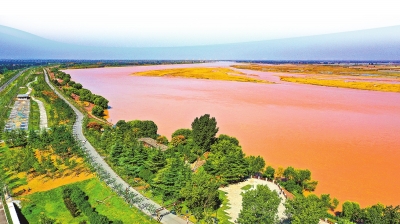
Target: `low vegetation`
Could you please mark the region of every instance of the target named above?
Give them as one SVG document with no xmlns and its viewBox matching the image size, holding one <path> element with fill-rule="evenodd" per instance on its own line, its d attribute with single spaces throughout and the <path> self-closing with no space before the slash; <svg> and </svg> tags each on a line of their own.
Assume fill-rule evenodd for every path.
<svg viewBox="0 0 400 224">
<path fill-rule="evenodd" d="M 34 101 L 32 99 L 30 102 L 31 105 L 29 119 L 29 129 L 32 130 L 39 130 L 40 128 L 40 113 L 38 104 Z"/>
<path fill-rule="evenodd" d="M 90 111 L 92 115 L 102 118 L 105 115 L 104 112 L 108 107 L 109 101 L 102 96 L 94 94 L 88 89 L 83 88 L 82 84 L 72 81 L 70 75 L 64 72 L 60 71 L 57 67 L 53 67 L 55 68 L 50 69 L 50 79 L 55 86 L 60 88 L 63 92 L 68 98 L 73 99 L 79 103 L 84 105 Z"/>
<path fill-rule="evenodd" d="M 283 81 L 292 82 L 305 84 L 309 84 L 323 86 L 336 87 L 356 89 L 369 90 L 377 91 L 392 92 L 400 92 L 400 84 L 381 83 L 377 82 L 354 81 L 341 80 L 335 79 L 325 79 L 306 77 L 281 77 L 282 82 Z"/>
<path fill-rule="evenodd" d="M 73 111 L 67 103 L 66 103 L 54 93 L 46 83 L 44 77 L 42 70 L 41 73 L 38 77 L 37 82 L 31 84 L 31 86 L 34 90 L 33 94 L 36 98 L 44 103 L 45 109 L 47 114 L 49 127 L 60 125 L 69 124 L 67 125 L 72 125 L 75 120 L 75 115 Z"/>
<path fill-rule="evenodd" d="M 362 209 L 353 202 L 343 204 L 342 213 L 335 216 L 328 213 L 335 210 L 339 202 L 328 194 L 317 196 L 312 194 L 304 196 L 304 191 L 313 191 L 317 185 L 317 181 L 312 180 L 310 171 L 291 167 L 275 169 L 267 165 L 261 156 L 245 156 L 239 142 L 235 137 L 221 134 L 217 137 L 218 129 L 216 119 L 207 114 L 194 119 L 190 129 L 178 129 L 172 134 L 170 143 L 166 137 L 159 135 L 157 125 L 152 121 L 119 121 L 113 126 L 93 118 L 86 118 L 84 124 L 84 134 L 106 159 L 114 170 L 132 186 L 145 195 L 180 216 L 189 216 L 191 221 L 198 223 L 228 223 L 229 218 L 225 211 L 228 207 L 226 196 L 218 188 L 222 186 L 242 181 L 252 175 L 261 176 L 278 182 L 295 196 L 286 203 L 286 213 L 292 223 L 317 223 L 319 219 L 327 217 L 334 222 L 343 223 L 359 222 L 364 223 L 399 223 L 400 207 L 377 205 Z M 32 130 L 28 133 L 21 131 L 13 131 L 5 134 L 6 146 L 0 150 L 1 180 L 7 183 L 8 190 L 23 203 L 22 212 L 30 223 L 155 223 L 156 221 L 130 206 L 136 205 L 156 216 L 155 207 L 145 203 L 144 197 L 126 190 L 76 142 L 71 133 L 70 127 L 62 124 L 72 124 L 73 120 L 67 117 L 70 112 L 62 103 L 55 103 L 56 98 L 40 77 L 34 91 L 45 101 L 46 107 L 51 107 L 55 112 L 50 118 L 53 122 L 51 130 L 38 133 Z M 243 207 L 237 223 L 277 222 L 277 194 L 260 185 L 256 190 L 249 189 L 244 195 Z M 151 138 L 169 147 L 165 151 L 145 145 L 139 139 L 144 137 Z M 60 74 L 61 83 L 66 81 L 67 75 Z M 67 81 L 65 90 L 76 84 Z M 85 178 L 71 180 L 67 177 Z M 94 171 L 98 178 L 91 178 Z M 203 164 L 199 168 L 194 164 Z"/>
<path fill-rule="evenodd" d="M 232 81 L 247 82 L 266 83 L 266 81 L 252 77 L 240 72 L 227 68 L 180 68 L 176 69 L 154 70 L 134 73 L 131 75 L 140 76 L 150 76 L 173 77 L 190 78 L 199 79 L 208 79 L 215 80 Z"/>
<path fill-rule="evenodd" d="M 396 77 L 400 77 L 400 67 L 395 65 L 336 65 L 314 64 L 281 64 L 277 65 L 259 64 L 244 64 L 240 65 L 232 65 L 232 67 L 240 69 L 247 69 L 260 71 L 271 72 L 293 73 L 302 74 L 316 74 L 339 75 L 350 75 L 355 76 L 366 75 L 377 76 Z"/>
<path fill-rule="evenodd" d="M 22 202 L 22 212 L 30 223 L 39 223 L 40 214 L 44 214 L 49 218 L 62 223 L 110 223 L 108 222 L 90 222 L 89 216 L 74 203 L 70 208 L 76 205 L 76 210 L 72 209 L 76 215 L 76 217 L 74 217 L 65 202 L 64 190 L 69 189 L 74 189 L 80 192 L 85 197 L 81 198 L 92 207 L 86 209 L 90 211 L 96 211 L 99 216 L 112 221 L 112 223 L 144 223 L 142 224 L 158 223 L 148 217 L 136 208 L 132 208 L 120 197 L 103 183 L 96 178 L 93 178 L 88 180 L 82 181 L 67 185 L 43 192 L 39 192 L 32 194 L 19 197 Z"/>
<path fill-rule="evenodd" d="M 65 63 L 61 65 L 60 66 L 61 69 L 75 69 L 96 68 L 111 67 L 132 66 L 154 65 L 173 64 L 185 64 L 204 63 L 208 61 L 200 60 L 137 60 L 133 61 L 127 60 L 126 61 L 122 60 L 120 61 L 91 61 L 75 62 Z"/>
</svg>

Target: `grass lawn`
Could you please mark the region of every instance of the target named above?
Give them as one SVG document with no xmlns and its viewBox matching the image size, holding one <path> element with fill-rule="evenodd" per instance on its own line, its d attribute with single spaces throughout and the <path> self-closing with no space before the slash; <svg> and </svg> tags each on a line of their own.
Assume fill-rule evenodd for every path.
<svg viewBox="0 0 400 224">
<path fill-rule="evenodd" d="M 40 113 L 38 104 L 34 101 L 32 100 L 30 101 L 31 107 L 31 108 L 29 120 L 29 129 L 32 130 L 39 130 L 40 128 Z"/>
<path fill-rule="evenodd" d="M 255 76 L 252 77 L 240 72 L 233 70 L 229 68 L 181 68 L 177 69 L 154 70 L 134 73 L 131 75 L 140 76 L 149 76 L 172 77 L 190 78 L 199 79 L 208 79 L 215 80 L 232 81 L 247 82 L 268 83 L 267 81 L 259 79 Z"/>
<path fill-rule="evenodd" d="M 20 87 L 19 90 L 18 94 L 23 94 L 27 93 L 28 89 L 27 87 Z"/>
<path fill-rule="evenodd" d="M 228 204 L 229 202 L 226 195 L 227 193 L 220 190 L 219 191 L 219 196 L 222 201 L 222 205 L 217 211 L 217 216 L 216 216 L 219 221 L 218 223 L 221 224 L 230 224 L 231 222 L 229 221 L 230 217 L 227 214 L 226 210 L 230 208 Z"/>
<path fill-rule="evenodd" d="M 248 184 L 250 185 L 246 185 L 241 188 L 241 189 L 245 191 L 251 189 L 252 187 L 252 185 Z"/>
<path fill-rule="evenodd" d="M 101 214 L 106 216 L 113 221 L 120 220 L 126 223 L 139 223 L 143 224 L 152 223 L 157 223 L 155 220 L 151 219 L 136 208 L 132 208 L 127 204 L 108 187 L 96 178 L 95 178 L 71 184 L 79 187 L 88 195 L 90 204 Z M 64 204 L 62 197 L 62 191 L 63 187 L 59 187 L 45 192 L 39 192 L 21 197 L 17 198 L 22 201 L 22 212 L 30 223 L 38 223 L 39 214 L 43 212 L 48 217 L 56 219 L 62 223 L 79 223 L 79 222 L 88 219 L 82 214 L 75 218 L 72 217 Z M 104 201 L 101 203 L 97 202 L 97 200 Z"/>
</svg>

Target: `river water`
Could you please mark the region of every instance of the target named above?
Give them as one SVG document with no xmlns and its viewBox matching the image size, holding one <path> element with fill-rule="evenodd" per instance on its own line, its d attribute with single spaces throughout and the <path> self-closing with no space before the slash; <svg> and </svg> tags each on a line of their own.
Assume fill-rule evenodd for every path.
<svg viewBox="0 0 400 224">
<path fill-rule="evenodd" d="M 189 128 L 194 118 L 207 113 L 216 118 L 221 133 L 237 137 L 246 155 L 262 155 L 268 165 L 285 167 L 306 168 L 312 171 L 312 178 L 319 181 L 316 193 L 329 193 L 343 202 L 347 200 L 359 202 L 363 207 L 380 202 L 395 205 L 400 204 L 400 179 L 398 175 L 400 168 L 400 93 L 391 93 L 326 87 L 280 82 L 277 74 L 257 71 L 240 70 L 247 73 L 259 75 L 263 79 L 278 82 L 277 84 L 243 83 L 237 82 L 176 78 L 130 76 L 134 72 L 158 69 L 189 67 L 226 67 L 231 63 L 209 63 L 211 64 L 145 66 L 65 70 L 75 80 L 96 94 L 100 94 L 110 101 L 109 119 L 113 124 L 120 120 L 152 120 L 158 125 L 159 133 L 170 138 L 171 133 L 179 128 Z"/>
</svg>

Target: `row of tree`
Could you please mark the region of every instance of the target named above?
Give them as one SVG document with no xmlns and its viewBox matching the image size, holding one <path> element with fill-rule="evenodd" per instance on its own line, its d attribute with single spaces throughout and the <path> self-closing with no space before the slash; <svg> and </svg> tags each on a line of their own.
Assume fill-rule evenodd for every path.
<svg viewBox="0 0 400 224">
<path fill-rule="evenodd" d="M 73 217 L 78 217 L 82 212 L 88 218 L 90 223 L 107 224 L 113 223 L 114 224 L 122 224 L 122 221 L 119 220 L 111 222 L 111 220 L 107 217 L 98 213 L 90 204 L 88 200 L 88 196 L 78 187 L 74 186 L 75 187 L 65 187 L 63 190 L 63 197 L 64 203 L 70 212 Z"/>
<path fill-rule="evenodd" d="M 24 139 L 22 140 L 18 140 L 21 144 L 16 145 L 14 140 L 14 145 L 8 144 L 8 146 L 14 148 L 6 148 L 2 155 L 2 163 L 5 169 L 14 172 L 22 172 L 42 174 L 53 174 L 58 170 L 62 170 L 61 166 L 71 169 L 75 168 L 78 164 L 74 158 L 83 156 L 82 150 L 73 137 L 70 129 L 64 126 L 54 126 L 51 131 L 43 130 L 39 133 L 30 129 L 28 138 L 25 131 L 17 131 L 5 132 L 13 135 L 6 135 L 10 137 L 15 135 L 20 136 L 15 139 Z M 50 157 L 55 154 L 54 158 Z M 39 157 L 35 155 L 39 153 Z"/>
<path fill-rule="evenodd" d="M 145 147 L 139 142 L 137 138 L 148 137 L 157 139 L 161 142 L 163 138 L 157 134 L 157 126 L 151 121 L 118 121 L 113 128 L 92 122 L 86 124 L 86 135 L 96 147 L 107 154 L 109 160 L 117 172 L 126 177 L 131 184 L 135 184 L 135 178 L 140 178 L 148 183 L 154 195 L 160 195 L 164 201 L 172 201 L 184 200 L 187 206 L 198 219 L 208 218 L 208 214 L 221 204 L 217 190 L 219 186 L 238 182 L 252 175 L 263 172 L 265 165 L 264 159 L 259 156 L 246 156 L 243 152 L 238 140 L 233 137 L 226 135 L 216 136 L 218 129 L 216 120 L 209 115 L 205 115 L 193 120 L 192 129 L 178 129 L 172 134 L 168 149 L 163 152 L 158 149 Z M 206 159 L 205 165 L 194 174 L 188 163 L 196 163 Z"/>
<path fill-rule="evenodd" d="M 51 71 L 54 75 L 56 79 L 52 80 L 54 84 L 58 86 L 62 86 L 63 91 L 69 96 L 73 94 L 77 95 L 81 101 L 86 101 L 94 104 L 95 105 L 92 110 L 92 114 L 99 117 L 103 116 L 104 110 L 108 108 L 109 101 L 102 96 L 94 94 L 88 89 L 83 88 L 82 84 L 72 81 L 70 75 L 62 71 L 59 71 L 58 68 L 52 68 Z"/>
<path fill-rule="evenodd" d="M 49 110 L 47 110 L 48 120 L 50 126 L 62 124 L 72 124 L 75 119 L 75 115 L 73 111 L 66 102 L 61 99 L 53 92 L 45 81 L 43 73 L 38 77 L 37 82 L 31 84 L 32 88 L 36 91 L 34 93 L 36 97 L 41 98 L 44 102 L 47 105 L 52 108 Z"/>
</svg>

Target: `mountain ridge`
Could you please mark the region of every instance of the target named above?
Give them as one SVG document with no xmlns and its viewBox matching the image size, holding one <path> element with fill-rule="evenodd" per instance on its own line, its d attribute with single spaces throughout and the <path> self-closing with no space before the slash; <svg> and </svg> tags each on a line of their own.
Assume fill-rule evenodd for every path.
<svg viewBox="0 0 400 224">
<path fill-rule="evenodd" d="M 180 47 L 104 47 L 82 46 L 54 41 L 23 31 L 0 25 L 0 59 L 103 59 L 149 60 L 160 59 L 169 60 L 192 59 L 227 60 L 400 60 L 400 26 L 396 26 L 338 33 L 270 40 L 213 45 L 188 46 Z"/>
</svg>

